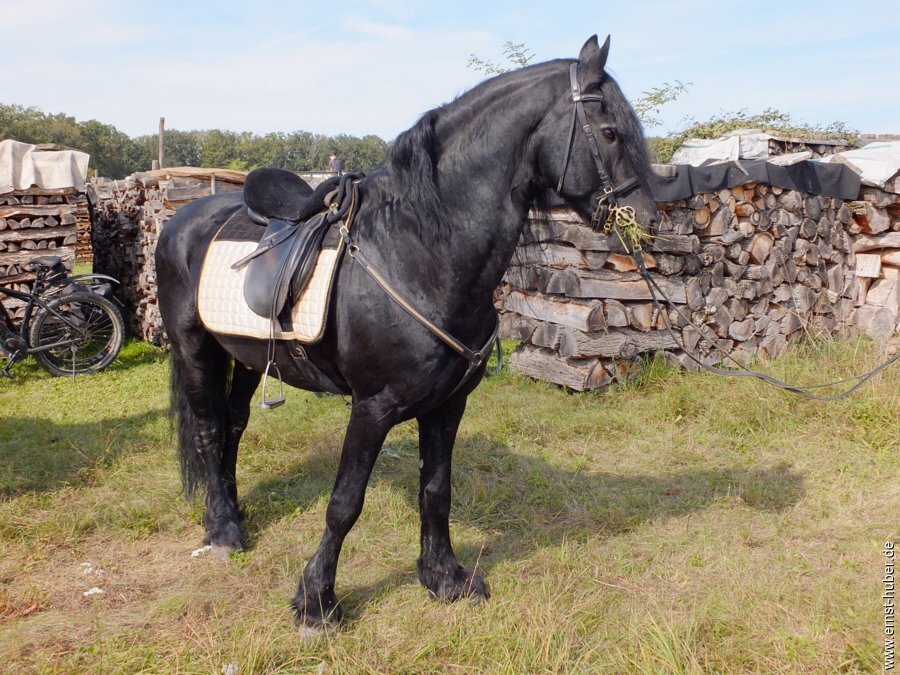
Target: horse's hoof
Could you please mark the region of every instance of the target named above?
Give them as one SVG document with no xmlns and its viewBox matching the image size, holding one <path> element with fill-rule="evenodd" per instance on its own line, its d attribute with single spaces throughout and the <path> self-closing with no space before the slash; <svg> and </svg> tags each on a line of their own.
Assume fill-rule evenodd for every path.
<svg viewBox="0 0 900 675">
<path fill-rule="evenodd" d="M 227 557 L 233 552 L 242 550 L 242 544 L 241 531 L 239 525 L 235 522 L 228 522 L 215 525 L 207 522 L 202 543 L 210 547 L 210 553 L 218 558 Z M 220 554 L 224 552 L 224 556 Z"/>
<path fill-rule="evenodd" d="M 234 548 L 234 547 L 226 545 L 211 545 L 209 553 L 213 559 L 220 560 L 228 560 L 231 554 L 242 549 L 241 547 Z"/>
<path fill-rule="evenodd" d="M 324 626 L 320 625 L 315 626 L 304 624 L 300 624 L 298 630 L 301 643 L 307 645 L 312 645 L 319 641 L 326 633 Z"/>
<path fill-rule="evenodd" d="M 469 597 L 470 604 L 477 607 L 486 604 L 490 597 L 490 593 L 485 583 L 482 581 L 483 588 L 481 592 L 475 592 L 470 594 Z"/>
<path fill-rule="evenodd" d="M 291 604 L 295 612 L 295 622 L 298 626 L 316 629 L 323 629 L 328 626 L 333 626 L 339 624 L 343 617 L 343 612 L 333 593 L 327 593 L 322 596 L 307 597 L 303 596 L 295 597 Z"/>
<path fill-rule="evenodd" d="M 420 569 L 419 574 L 420 581 L 429 591 L 430 597 L 441 602 L 454 602 L 467 596 L 475 604 L 480 604 L 490 598 L 490 591 L 485 581 L 481 576 L 462 567 L 457 565 L 454 571 L 442 574 L 427 573 Z"/>
</svg>

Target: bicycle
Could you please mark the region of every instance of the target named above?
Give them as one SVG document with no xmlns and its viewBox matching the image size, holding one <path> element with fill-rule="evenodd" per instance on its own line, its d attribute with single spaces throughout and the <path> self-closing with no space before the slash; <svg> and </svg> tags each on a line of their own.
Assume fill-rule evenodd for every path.
<svg viewBox="0 0 900 675">
<path fill-rule="evenodd" d="M 30 292 L 22 292 L 0 284 L 0 294 L 26 302 L 23 316 L 18 322 L 0 301 L 0 355 L 6 356 L 7 362 L 0 375 L 10 378 L 13 365 L 31 354 L 44 370 L 55 376 L 90 374 L 104 369 L 117 357 L 124 340 L 124 322 L 120 311 L 111 299 L 112 283 L 120 283 L 114 278 L 98 274 L 68 275 L 59 256 L 44 256 L 30 261 L 25 268 L 35 273 L 35 280 Z"/>
</svg>

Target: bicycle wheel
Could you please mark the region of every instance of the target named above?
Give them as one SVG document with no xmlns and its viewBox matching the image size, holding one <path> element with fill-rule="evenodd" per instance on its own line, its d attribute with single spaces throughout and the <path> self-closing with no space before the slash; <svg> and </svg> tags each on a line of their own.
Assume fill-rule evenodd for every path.
<svg viewBox="0 0 900 675">
<path fill-rule="evenodd" d="M 49 345 L 57 345 L 48 349 L 32 353 L 43 368 L 53 375 L 89 374 L 102 370 L 116 358 L 122 346 L 124 338 L 124 322 L 116 306 L 104 297 L 88 292 L 74 292 L 57 297 L 48 303 L 49 309 L 42 309 L 37 315 L 30 331 L 31 348 L 36 348 Z"/>
</svg>

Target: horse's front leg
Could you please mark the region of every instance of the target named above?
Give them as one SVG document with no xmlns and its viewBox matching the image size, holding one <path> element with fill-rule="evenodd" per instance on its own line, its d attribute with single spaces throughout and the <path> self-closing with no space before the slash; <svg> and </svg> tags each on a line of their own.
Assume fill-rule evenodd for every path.
<svg viewBox="0 0 900 675">
<path fill-rule="evenodd" d="M 417 577 L 436 599 L 449 602 L 469 595 L 484 600 L 491 596 L 483 579 L 472 571 L 467 570 L 459 564 L 452 548 L 449 530 L 449 517 L 451 497 L 451 458 L 458 428 L 466 406 L 466 397 L 457 397 L 429 414 L 418 418 L 420 442 L 420 480 L 419 503 L 421 522 L 421 554 L 417 564 Z"/>
<path fill-rule="evenodd" d="M 381 408 L 372 400 L 354 403 L 344 441 L 337 475 L 326 514 L 326 527 L 318 549 L 308 563 L 300 580 L 297 592 L 292 602 L 298 624 L 314 627 L 340 620 L 342 615 L 334 590 L 337 564 L 343 541 L 362 511 L 366 487 L 376 459 L 393 421 L 386 420 Z"/>
</svg>

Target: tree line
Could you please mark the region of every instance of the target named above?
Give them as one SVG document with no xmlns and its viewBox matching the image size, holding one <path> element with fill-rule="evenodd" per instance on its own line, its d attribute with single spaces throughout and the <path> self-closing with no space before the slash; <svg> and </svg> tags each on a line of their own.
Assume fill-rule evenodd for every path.
<svg viewBox="0 0 900 675">
<path fill-rule="evenodd" d="M 334 152 L 341 158 L 347 171 L 369 170 L 386 162 L 390 144 L 376 135 L 367 135 L 361 138 L 344 134 L 330 136 L 303 131 L 269 133 L 261 136 L 253 133 L 216 130 L 182 130 L 165 130 L 166 165 L 171 166 L 198 166 L 235 169 L 247 171 L 264 166 L 283 168 L 294 171 L 327 171 L 329 155 Z M 62 113 L 49 115 L 35 106 L 28 107 L 16 104 L 0 104 L 0 139 L 10 139 L 33 144 L 59 144 L 91 154 L 91 169 L 101 176 L 120 179 L 135 172 L 148 170 L 158 153 L 158 134 L 130 137 L 113 126 L 94 120 L 79 122 L 73 117 Z"/>
<path fill-rule="evenodd" d="M 233 169 L 246 171 L 265 166 L 303 172 L 327 170 L 329 156 L 334 151 L 343 161 L 345 171 L 366 171 L 386 163 L 390 144 L 374 134 L 358 137 L 344 134 L 330 136 L 303 131 L 269 133 L 264 135 L 220 130 L 165 130 L 166 165 L 171 166 L 189 166 Z M 94 120 L 80 122 L 64 113 L 48 114 L 37 108 L 11 104 L 0 104 L 0 139 L 13 139 L 32 144 L 54 143 L 91 154 L 91 170 L 100 176 L 119 179 L 138 171 L 148 170 L 158 154 L 158 134 L 130 137 L 113 126 Z M 705 121 L 688 120 L 681 131 L 647 138 L 652 161 L 666 164 L 675 152 L 688 138 L 717 138 L 730 131 L 743 128 L 758 128 L 775 135 L 804 138 L 841 138 L 853 143 L 858 133 L 839 121 L 827 126 L 798 124 L 786 114 L 771 108 L 759 114 L 750 114 L 745 110 L 719 114 Z M 678 82 L 658 87 L 633 102 L 644 128 L 660 125 L 654 116 L 661 106 L 675 99 L 687 90 L 685 83 Z M 475 56 L 470 64 L 490 74 L 505 71 L 495 64 L 477 61 Z M 508 57 L 518 66 L 529 55 L 513 51 Z"/>
</svg>

